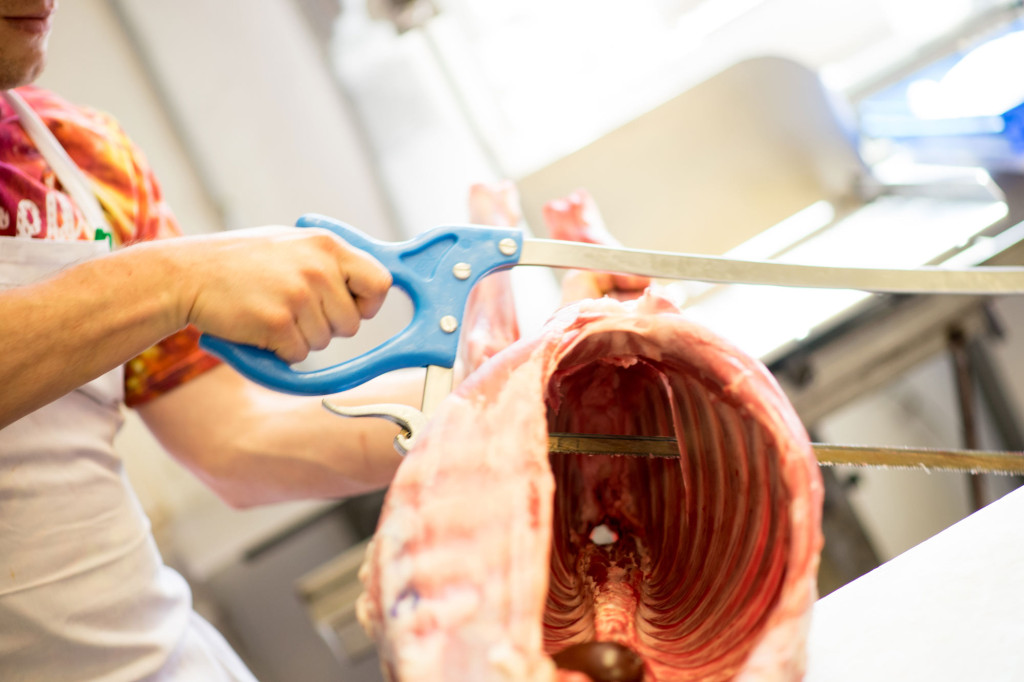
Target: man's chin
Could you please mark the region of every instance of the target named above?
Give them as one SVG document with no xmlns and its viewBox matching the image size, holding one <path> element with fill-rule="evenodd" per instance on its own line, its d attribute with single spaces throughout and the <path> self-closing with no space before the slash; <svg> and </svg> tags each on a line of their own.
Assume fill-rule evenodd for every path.
<svg viewBox="0 0 1024 682">
<path fill-rule="evenodd" d="M 27 85 L 35 81 L 42 74 L 44 67 L 44 60 L 39 60 L 26 64 L 12 64 L 0 63 L 0 90 L 7 90 L 22 86 Z"/>
</svg>

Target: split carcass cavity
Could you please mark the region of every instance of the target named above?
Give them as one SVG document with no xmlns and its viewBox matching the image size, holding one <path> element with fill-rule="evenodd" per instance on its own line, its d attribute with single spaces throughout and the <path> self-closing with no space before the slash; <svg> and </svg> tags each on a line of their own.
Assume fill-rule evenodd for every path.
<svg viewBox="0 0 1024 682">
<path fill-rule="evenodd" d="M 746 403 L 729 394 L 731 387 L 689 363 L 657 352 L 652 358 L 627 342 L 632 354 L 608 354 L 608 349 L 623 344 L 596 336 L 563 361 L 548 388 L 548 432 L 635 436 L 670 436 L 679 440 L 680 459 L 627 456 L 551 453 L 550 460 L 556 484 L 549 592 L 544 620 L 546 649 L 560 667 L 567 653 L 589 651 L 583 644 L 618 645 L 650 664 L 708 672 L 729 670 L 750 653 L 782 591 L 789 555 L 789 496 L 780 469 L 773 437 Z M 585 656 L 593 679 L 620 679 L 595 676 L 595 657 Z"/>
</svg>

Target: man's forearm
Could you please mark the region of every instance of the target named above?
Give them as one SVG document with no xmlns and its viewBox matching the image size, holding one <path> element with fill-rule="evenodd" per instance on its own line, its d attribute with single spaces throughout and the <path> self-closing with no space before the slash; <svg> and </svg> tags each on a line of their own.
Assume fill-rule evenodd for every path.
<svg viewBox="0 0 1024 682">
<path fill-rule="evenodd" d="M 322 408 L 320 398 L 285 395 L 251 384 L 228 366 L 220 366 L 139 408 L 140 415 L 164 447 L 233 507 L 243 507 L 297 499 L 339 498 L 387 486 L 402 458 L 392 448 L 398 428 L 386 420 L 370 418 L 345 419 Z M 338 400 L 359 404 L 388 402 L 418 405 L 422 392 L 423 372 L 414 370 L 393 373 L 338 396 Z"/>
<path fill-rule="evenodd" d="M 45 281 L 0 292 L 0 338 L 4 338 L 4 351 L 0 357 L 0 428 L 125 362 L 182 326 L 167 286 L 169 275 L 161 258 L 150 257 L 140 247 L 122 251 L 74 266 Z"/>
</svg>

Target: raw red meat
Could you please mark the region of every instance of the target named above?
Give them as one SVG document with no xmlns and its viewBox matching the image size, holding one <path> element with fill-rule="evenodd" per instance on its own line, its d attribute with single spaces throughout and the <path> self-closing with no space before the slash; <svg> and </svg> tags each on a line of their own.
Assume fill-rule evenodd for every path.
<svg viewBox="0 0 1024 682">
<path fill-rule="evenodd" d="M 579 189 L 562 198 L 550 201 L 543 207 L 543 216 L 551 238 L 561 240 L 616 246 L 621 245 L 608 230 L 593 199 L 586 190 Z M 594 284 L 602 292 L 620 300 L 628 300 L 636 297 L 650 282 L 649 278 L 626 274 L 569 271 L 563 281 L 563 302 L 571 302 L 592 296 Z"/>
<path fill-rule="evenodd" d="M 460 360 L 463 364 L 462 371 L 469 373 L 492 356 L 519 338 L 519 333 L 509 271 L 492 273 L 478 283 L 471 292 L 467 303 L 459 352 Z M 492 184 L 476 184 L 471 187 L 469 197 L 470 219 L 473 224 L 503 227 L 516 226 L 522 220 L 517 189 L 511 181 L 505 181 Z"/>
<path fill-rule="evenodd" d="M 536 337 L 515 342 L 482 365 L 442 405 L 395 477 L 361 575 L 366 589 L 359 603 L 360 618 L 376 639 L 388 678 L 395 681 L 588 680 L 588 675 L 556 668 L 588 641 L 620 644 L 643 659 L 644 680 L 797 680 L 802 674 L 804 644 L 820 547 L 821 482 L 806 433 L 783 393 L 762 365 L 712 333 L 687 321 L 674 305 L 650 291 L 633 301 L 585 300 L 560 310 Z M 681 459 L 548 454 L 548 431 L 678 437 Z M 629 679 L 591 670 L 594 679 Z"/>
</svg>

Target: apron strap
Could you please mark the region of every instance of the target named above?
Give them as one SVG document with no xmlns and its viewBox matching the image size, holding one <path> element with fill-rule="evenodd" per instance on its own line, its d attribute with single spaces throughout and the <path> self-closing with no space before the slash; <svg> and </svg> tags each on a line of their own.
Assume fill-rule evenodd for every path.
<svg viewBox="0 0 1024 682">
<path fill-rule="evenodd" d="M 4 98 L 17 114 L 20 124 L 57 176 L 63 187 L 81 211 L 88 225 L 94 231 L 101 229 L 110 235 L 112 232 L 101 206 L 86 178 L 39 116 L 15 90 L 7 90 L 2 92 Z"/>
</svg>

